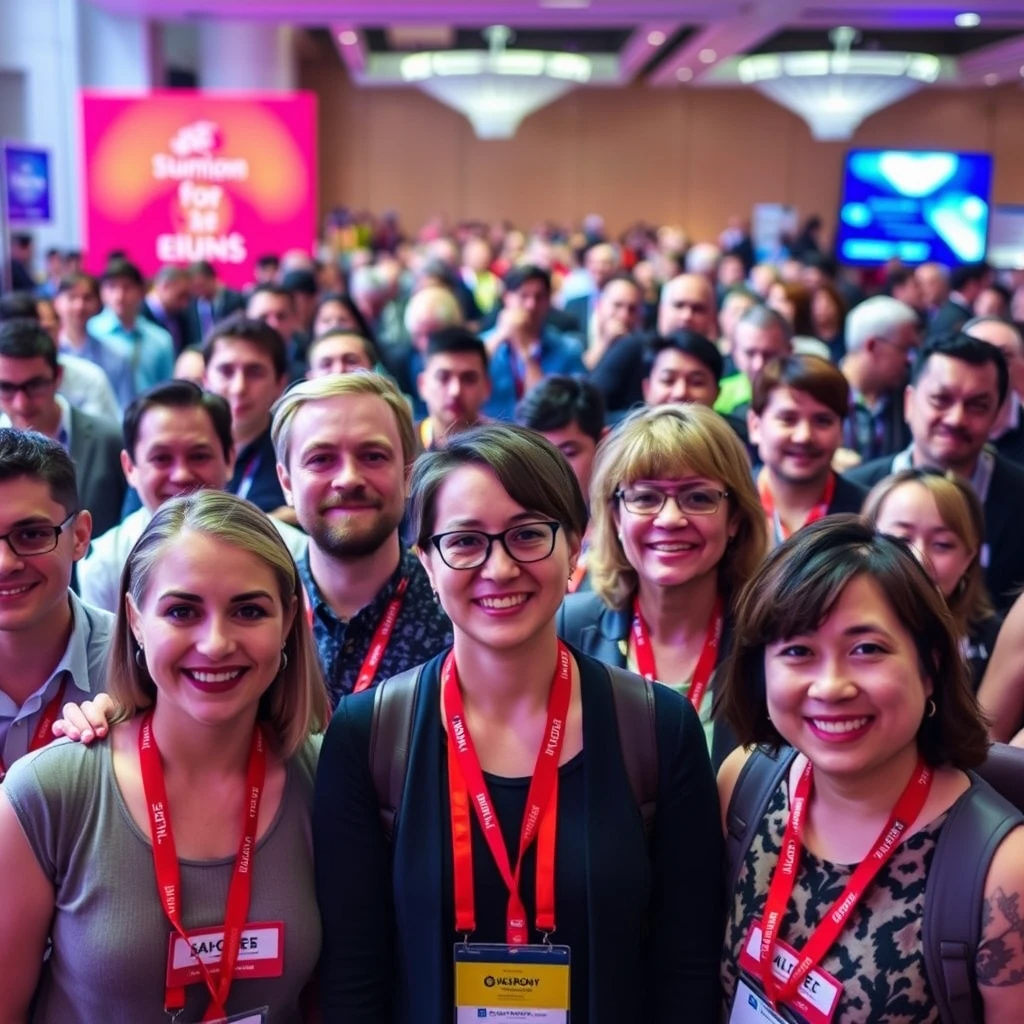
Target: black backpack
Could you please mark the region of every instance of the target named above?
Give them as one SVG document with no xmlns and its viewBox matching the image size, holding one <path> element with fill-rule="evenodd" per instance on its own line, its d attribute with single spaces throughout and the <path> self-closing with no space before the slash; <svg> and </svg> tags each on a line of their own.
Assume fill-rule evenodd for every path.
<svg viewBox="0 0 1024 1024">
<path fill-rule="evenodd" d="M 405 785 L 413 721 L 415 716 L 422 665 L 387 679 L 376 687 L 371 724 L 369 762 L 377 796 L 382 825 L 389 842 L 393 839 L 397 813 L 401 806 Z M 658 755 L 653 688 L 651 682 L 617 667 L 603 666 L 609 675 L 624 762 L 631 789 L 643 819 L 645 837 L 649 843 L 654 824 L 658 783 Z"/>
<path fill-rule="evenodd" d="M 976 771 L 983 784 L 974 784 L 951 808 L 941 831 L 928 876 L 922 923 L 923 949 L 927 973 L 943 1024 L 983 1024 L 984 1016 L 974 968 L 981 937 L 981 915 L 985 881 L 995 851 L 1006 835 L 1024 821 L 1024 751 L 995 743 L 985 764 Z M 743 862 L 771 799 L 797 754 L 792 748 L 784 748 L 776 755 L 759 748 L 752 754 L 739 774 L 728 808 L 726 846 L 730 893 L 735 892 Z"/>
</svg>

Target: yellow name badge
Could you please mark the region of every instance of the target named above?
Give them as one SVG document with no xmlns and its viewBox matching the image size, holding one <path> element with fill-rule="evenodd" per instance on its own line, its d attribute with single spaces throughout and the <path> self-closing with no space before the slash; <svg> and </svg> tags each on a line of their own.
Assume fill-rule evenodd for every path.
<svg viewBox="0 0 1024 1024">
<path fill-rule="evenodd" d="M 568 946 L 544 945 L 511 946 L 507 945 L 457 944 L 455 948 L 455 988 L 456 1024 L 476 1024 L 480 1021 L 528 1021 L 534 1024 L 568 1024 L 570 1017 L 570 952 Z"/>
</svg>

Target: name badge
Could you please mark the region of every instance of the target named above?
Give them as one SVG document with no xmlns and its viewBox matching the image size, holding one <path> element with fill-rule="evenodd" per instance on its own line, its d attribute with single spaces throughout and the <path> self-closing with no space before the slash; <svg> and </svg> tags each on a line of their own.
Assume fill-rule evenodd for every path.
<svg viewBox="0 0 1024 1024">
<path fill-rule="evenodd" d="M 775 1011 L 763 994 L 756 990 L 742 976 L 738 981 L 734 1000 L 728 1024 L 789 1024 L 786 1020 Z"/>
<path fill-rule="evenodd" d="M 211 1022 L 209 1024 L 266 1024 L 269 1020 L 269 1005 L 261 1008 L 237 1014 Z"/>
<path fill-rule="evenodd" d="M 811 1024 L 830 1024 L 835 1014 L 843 989 L 842 984 L 829 974 L 814 967 L 806 976 L 789 1004 L 801 1014 Z M 760 958 L 762 934 L 760 924 L 753 924 L 739 958 L 739 966 L 755 978 L 761 978 Z M 790 976 L 801 958 L 794 949 L 781 941 L 777 941 L 774 949 L 772 971 L 775 978 L 784 983 Z"/>
<path fill-rule="evenodd" d="M 456 1024 L 477 1024 L 480 1020 L 497 1021 L 528 1021 L 537 1024 L 568 1024 L 570 1017 L 570 952 L 568 946 L 538 945 L 459 944 L 454 947 Z"/>
<path fill-rule="evenodd" d="M 219 962 L 222 956 L 224 934 L 223 927 L 191 931 L 188 941 L 175 933 L 170 935 L 166 984 L 168 989 L 179 989 L 204 980 L 199 964 L 200 959 L 214 978 L 219 974 Z M 284 926 L 282 922 L 249 924 L 243 929 L 238 956 L 233 975 L 235 979 L 275 978 L 283 975 Z M 237 1019 L 247 1021 L 247 1016 Z"/>
</svg>

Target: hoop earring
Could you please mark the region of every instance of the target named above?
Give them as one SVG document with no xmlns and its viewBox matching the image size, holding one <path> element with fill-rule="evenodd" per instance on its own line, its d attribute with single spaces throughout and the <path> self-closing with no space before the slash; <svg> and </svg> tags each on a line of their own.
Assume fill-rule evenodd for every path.
<svg viewBox="0 0 1024 1024">
<path fill-rule="evenodd" d="M 146 670 L 146 664 L 143 646 L 138 643 L 134 656 L 135 663 L 140 670 Z"/>
<path fill-rule="evenodd" d="M 281 661 L 279 666 L 278 675 L 282 674 L 287 668 L 289 661 L 286 651 L 282 647 L 281 654 Z"/>
<path fill-rule="evenodd" d="M 933 698 L 928 698 L 926 705 L 926 718 L 933 718 L 937 712 L 937 705 Z"/>
</svg>

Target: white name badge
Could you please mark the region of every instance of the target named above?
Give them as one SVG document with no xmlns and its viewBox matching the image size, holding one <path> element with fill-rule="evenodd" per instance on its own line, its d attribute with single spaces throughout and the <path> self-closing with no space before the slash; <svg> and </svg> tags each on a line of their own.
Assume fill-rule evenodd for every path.
<svg viewBox="0 0 1024 1024">
<path fill-rule="evenodd" d="M 538 945 L 460 944 L 455 946 L 455 984 L 456 1024 L 478 1024 L 480 1020 L 527 1022 L 534 1024 L 568 1024 L 570 1017 L 570 954 L 568 946 Z"/>
<path fill-rule="evenodd" d="M 203 974 L 199 964 L 200 959 L 215 978 L 219 972 L 219 963 L 223 954 L 223 927 L 191 931 L 187 941 L 174 932 L 170 937 L 166 983 L 169 989 L 183 988 L 203 980 Z M 243 929 L 239 951 L 233 975 L 235 979 L 274 978 L 283 975 L 284 927 L 282 922 L 249 924 Z"/>
<path fill-rule="evenodd" d="M 737 984 L 736 993 L 729 1019 L 729 1024 L 789 1024 L 786 1020 L 774 1011 L 766 998 L 752 987 L 741 977 Z"/>
<path fill-rule="evenodd" d="M 261 1008 L 219 1019 L 210 1024 L 266 1024 L 269 1020 L 269 1007 L 263 1007 Z"/>
</svg>

